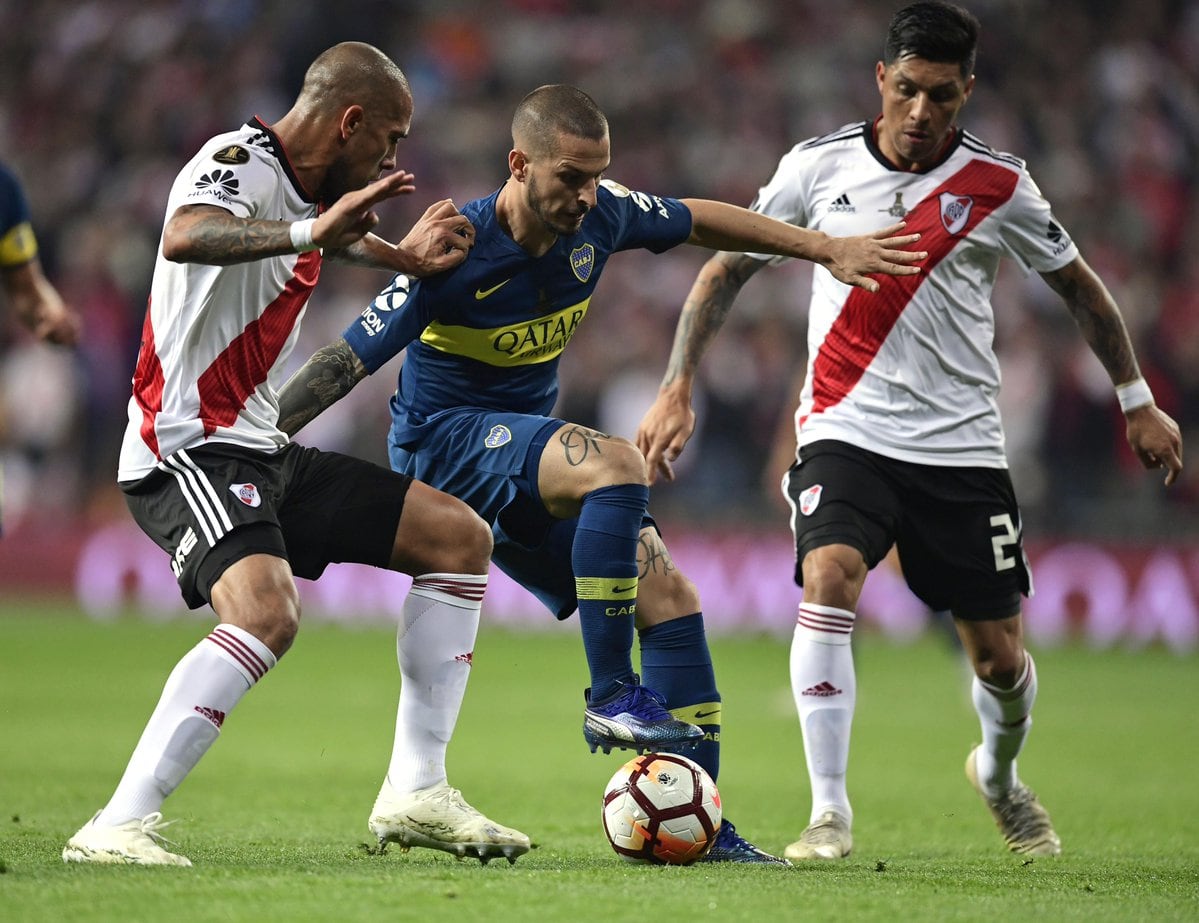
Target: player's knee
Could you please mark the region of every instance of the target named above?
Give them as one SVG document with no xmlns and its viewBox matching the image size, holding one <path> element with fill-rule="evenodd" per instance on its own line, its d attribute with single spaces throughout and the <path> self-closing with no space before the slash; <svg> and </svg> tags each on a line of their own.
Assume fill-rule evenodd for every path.
<svg viewBox="0 0 1199 923">
<path fill-rule="evenodd" d="M 488 572 L 493 545 L 492 531 L 486 522 L 467 504 L 456 499 L 439 509 L 437 520 L 437 532 L 425 546 L 425 560 L 421 562 L 418 572 L 434 573 L 484 574 Z"/>
<path fill-rule="evenodd" d="M 805 598 L 838 601 L 834 603 L 851 609 L 865 575 L 865 565 L 859 555 L 852 556 L 842 554 L 822 553 L 822 548 L 805 556 L 803 564 L 803 573 Z"/>
<path fill-rule="evenodd" d="M 676 569 L 667 574 L 651 574 L 639 579 L 637 607 L 638 628 L 646 627 L 686 616 L 701 611 L 702 606 L 698 589 L 693 582 Z"/>
<path fill-rule="evenodd" d="M 981 681 L 998 689 L 1014 689 L 1022 674 L 1025 660 L 1023 649 L 1011 650 L 996 648 L 989 648 L 978 651 L 974 663 L 975 673 Z"/>
<path fill-rule="evenodd" d="M 236 592 L 218 592 L 220 586 L 214 587 L 213 605 L 221 620 L 241 627 L 259 639 L 278 657 L 282 656 L 293 643 L 299 628 L 301 608 L 298 592 L 293 580 L 268 578 L 239 585 Z"/>
<path fill-rule="evenodd" d="M 455 526 L 457 537 L 452 550 L 458 561 L 455 570 L 445 572 L 480 574 L 487 573 L 493 548 L 493 535 L 490 527 L 475 511 L 463 503 L 457 514 L 457 520 Z"/>
<path fill-rule="evenodd" d="M 648 485 L 648 473 L 644 457 L 634 444 L 625 438 L 611 437 L 604 442 L 601 454 L 602 464 L 596 468 L 593 478 L 595 482 L 589 485 L 590 489 L 627 484 Z"/>
</svg>

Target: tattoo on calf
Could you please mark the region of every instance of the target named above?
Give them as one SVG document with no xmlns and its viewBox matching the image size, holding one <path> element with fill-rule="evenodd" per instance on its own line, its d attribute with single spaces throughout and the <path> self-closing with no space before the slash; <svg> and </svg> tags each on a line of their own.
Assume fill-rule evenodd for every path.
<svg viewBox="0 0 1199 923">
<path fill-rule="evenodd" d="M 647 534 L 640 535 L 638 553 L 639 579 L 643 579 L 651 573 L 658 573 L 667 575 L 676 570 L 673 560 L 658 534 L 652 531 Z"/>
</svg>

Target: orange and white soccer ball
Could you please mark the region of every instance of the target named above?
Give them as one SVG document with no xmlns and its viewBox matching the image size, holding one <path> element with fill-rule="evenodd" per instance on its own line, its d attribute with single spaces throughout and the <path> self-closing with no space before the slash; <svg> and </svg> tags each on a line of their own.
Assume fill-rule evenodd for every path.
<svg viewBox="0 0 1199 923">
<path fill-rule="evenodd" d="M 613 775 L 604 792 L 601 816 L 605 833 L 615 852 L 628 862 L 687 865 L 703 857 L 715 841 L 722 819 L 721 801 L 715 782 L 699 764 L 678 754 L 647 753 L 630 760 Z"/>
</svg>

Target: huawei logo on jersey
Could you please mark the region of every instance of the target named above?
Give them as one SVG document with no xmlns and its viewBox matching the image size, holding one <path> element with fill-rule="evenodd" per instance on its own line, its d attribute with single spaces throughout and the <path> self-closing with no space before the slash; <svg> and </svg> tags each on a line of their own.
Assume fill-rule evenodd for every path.
<svg viewBox="0 0 1199 923">
<path fill-rule="evenodd" d="M 950 234 L 957 235 L 966 227 L 974 203 L 971 196 L 960 195 L 949 192 L 942 192 L 939 198 L 941 219 L 945 228 Z"/>
<path fill-rule="evenodd" d="M 195 184 L 195 190 L 191 195 L 206 194 L 212 195 L 221 200 L 229 200 L 239 192 L 239 182 L 232 171 L 219 169 L 202 175 Z"/>
<path fill-rule="evenodd" d="M 1070 244 L 1070 240 L 1060 225 L 1059 225 L 1051 218 L 1048 223 L 1047 230 L 1047 238 L 1053 244 L 1052 255 L 1056 256 L 1065 251 Z"/>
<path fill-rule="evenodd" d="M 799 500 L 799 508 L 801 513 L 805 516 L 810 516 L 816 509 L 819 505 L 823 489 L 821 484 L 816 484 L 801 493 Z"/>
</svg>

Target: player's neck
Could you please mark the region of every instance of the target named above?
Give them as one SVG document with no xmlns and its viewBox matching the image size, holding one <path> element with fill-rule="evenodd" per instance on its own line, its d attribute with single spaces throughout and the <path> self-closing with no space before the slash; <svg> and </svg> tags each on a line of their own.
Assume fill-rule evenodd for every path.
<svg viewBox="0 0 1199 923">
<path fill-rule="evenodd" d="M 497 220 L 503 232 L 519 246 L 533 257 L 539 257 L 547 253 L 557 240 L 557 234 L 546 228 L 544 224 L 524 203 L 520 196 L 520 192 L 510 179 L 501 190 L 497 198 L 495 207 Z"/>
<path fill-rule="evenodd" d="M 284 154 L 294 173 L 310 197 L 318 197 L 328 169 L 329 155 L 325 149 L 324 132 L 293 110 L 269 127 L 284 149 Z"/>
</svg>

